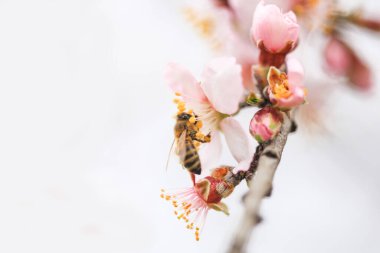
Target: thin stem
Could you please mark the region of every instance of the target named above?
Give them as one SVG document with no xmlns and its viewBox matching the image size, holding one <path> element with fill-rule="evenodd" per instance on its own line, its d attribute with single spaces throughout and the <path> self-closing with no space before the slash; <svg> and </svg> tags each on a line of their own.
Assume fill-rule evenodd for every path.
<svg viewBox="0 0 380 253">
<path fill-rule="evenodd" d="M 259 145 L 253 158 L 250 168 L 251 176 L 247 177 L 247 181 L 250 188 L 248 193 L 244 199 L 245 210 L 243 217 L 234 237 L 228 253 L 243 253 L 249 241 L 252 230 L 261 220 L 259 213 L 262 200 L 271 194 L 273 181 L 276 170 L 281 159 L 282 154 L 288 135 L 291 131 L 292 126 L 292 122 L 289 115 L 284 113 L 284 120 L 280 132 L 272 142 Z"/>
</svg>

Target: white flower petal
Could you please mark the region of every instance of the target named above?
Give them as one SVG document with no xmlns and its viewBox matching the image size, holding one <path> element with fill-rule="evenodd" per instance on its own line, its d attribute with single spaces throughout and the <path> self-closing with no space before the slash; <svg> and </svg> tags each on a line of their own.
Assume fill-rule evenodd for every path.
<svg viewBox="0 0 380 253">
<path fill-rule="evenodd" d="M 229 117 L 222 120 L 220 124 L 221 129 L 225 137 L 228 146 L 233 156 L 237 162 L 241 162 L 250 158 L 251 149 L 248 137 L 241 126 L 238 121 L 230 117 Z"/>
<path fill-rule="evenodd" d="M 202 170 L 202 174 L 206 172 L 208 174 L 209 170 L 210 170 L 218 165 L 218 162 L 221 154 L 222 148 L 221 140 L 220 138 L 220 134 L 218 131 L 214 131 L 212 132 L 211 133 L 211 142 L 209 143 L 202 144 L 200 151 L 199 149 L 199 154 L 201 162 Z"/>
<path fill-rule="evenodd" d="M 234 168 L 233 172 L 236 173 L 239 171 L 247 171 L 249 168 L 253 157 L 253 153 L 251 156 L 251 157 L 238 163 L 238 165 Z"/>
<path fill-rule="evenodd" d="M 202 74 L 201 86 L 208 99 L 214 108 L 218 111 L 225 114 L 232 114 L 238 110 L 238 105 L 242 98 L 244 91 L 243 83 L 241 73 L 241 66 L 236 63 L 236 59 L 232 57 L 221 57 L 215 59 L 208 64 Z"/>
<path fill-rule="evenodd" d="M 302 64 L 295 58 L 291 56 L 289 56 L 286 58 L 286 62 L 288 79 L 292 85 L 295 85 L 300 86 L 298 85 L 303 85 L 304 74 L 304 70 Z"/>
<path fill-rule="evenodd" d="M 198 102 L 202 102 L 207 100 L 199 84 L 199 83 L 191 73 L 190 71 L 178 64 L 172 63 L 167 66 L 164 76 L 166 82 L 173 91 L 180 93 L 183 98 L 185 102 L 194 101 Z"/>
</svg>

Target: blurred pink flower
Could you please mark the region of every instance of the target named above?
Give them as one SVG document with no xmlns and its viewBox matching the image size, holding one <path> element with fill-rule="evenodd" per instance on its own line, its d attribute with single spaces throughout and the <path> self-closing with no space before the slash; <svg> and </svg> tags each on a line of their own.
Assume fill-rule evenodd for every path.
<svg viewBox="0 0 380 253">
<path fill-rule="evenodd" d="M 210 168 L 215 165 L 220 155 L 222 146 L 219 134 L 220 130 L 224 134 L 226 141 L 231 152 L 237 161 L 240 162 L 246 159 L 250 156 L 250 150 L 248 138 L 246 134 L 238 122 L 229 116 L 239 110 L 239 104 L 242 100 L 244 91 L 241 74 L 241 68 L 233 57 L 223 57 L 212 60 L 205 68 L 202 73 L 200 82 L 199 83 L 189 71 L 177 64 L 171 64 L 166 68 L 165 78 L 173 92 L 180 93 L 188 108 L 193 110 L 196 115 L 203 123 L 202 132 L 211 132 L 211 142 L 202 145 L 200 153 L 202 168 Z"/>
<path fill-rule="evenodd" d="M 210 42 L 215 52 L 219 55 L 235 57 L 237 61 L 242 67 L 242 75 L 244 87 L 249 91 L 253 91 L 254 89 L 251 72 L 251 66 L 257 62 L 258 49 L 252 46 L 249 37 L 249 27 L 246 23 L 251 23 L 256 0 L 251 1 L 247 0 L 221 1 L 217 0 L 205 1 L 204 0 L 199 3 L 198 1 L 192 1 L 192 5 L 187 8 L 188 20 L 199 30 L 201 30 L 201 35 Z"/>
<path fill-rule="evenodd" d="M 279 7 L 275 5 L 271 4 L 265 5 L 262 0 L 257 6 L 254 13 L 251 31 L 251 36 L 258 46 L 261 44 L 265 47 L 266 50 L 272 53 L 279 53 L 285 49 L 290 46 L 289 51 L 295 46 L 298 39 L 299 30 L 299 26 L 297 23 L 297 19 L 295 15 L 292 11 L 283 14 Z"/>
<path fill-rule="evenodd" d="M 372 83 L 371 72 L 369 68 L 355 53 L 347 44 L 338 38 L 332 37 L 326 46 L 324 54 L 326 63 L 328 67 L 327 70 L 336 75 L 341 76 L 346 76 L 354 87 L 364 90 L 368 90 L 372 87 Z"/>
<path fill-rule="evenodd" d="M 283 118 L 280 112 L 272 107 L 265 107 L 258 111 L 253 117 L 250 123 L 250 132 L 253 137 L 260 143 L 265 142 L 271 140 L 279 133 L 283 120 Z"/>
<path fill-rule="evenodd" d="M 302 104 L 305 102 L 306 92 L 305 88 L 303 85 L 303 71 L 302 67 L 299 62 L 294 59 L 290 60 L 287 60 L 288 75 L 285 73 L 274 67 L 270 67 L 268 74 L 268 90 L 270 101 L 277 107 L 281 109 L 287 110 Z"/>
</svg>

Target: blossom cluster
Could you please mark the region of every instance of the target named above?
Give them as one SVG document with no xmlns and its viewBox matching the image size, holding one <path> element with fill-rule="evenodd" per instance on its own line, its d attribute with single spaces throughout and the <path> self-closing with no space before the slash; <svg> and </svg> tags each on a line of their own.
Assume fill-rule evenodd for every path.
<svg viewBox="0 0 380 253">
<path fill-rule="evenodd" d="M 253 86 L 246 86 L 246 69 L 237 58 L 229 56 L 216 58 L 210 61 L 204 68 L 198 79 L 190 71 L 178 64 L 169 64 L 165 72 L 165 78 L 166 82 L 176 96 L 175 101 L 178 111 L 176 119 L 175 131 L 176 152 L 182 165 L 191 176 L 192 187 L 174 192 L 162 190 L 161 197 L 173 205 L 177 219 L 185 221 L 187 229 L 194 230 L 197 241 L 209 209 L 229 214 L 228 208 L 221 200 L 229 196 L 237 185 L 249 174 L 252 157 L 249 134 L 262 145 L 271 142 L 281 131 L 284 117 L 289 115 L 290 111 L 305 103 L 307 93 L 304 84 L 304 74 L 302 66 L 298 60 L 289 54 L 297 47 L 300 28 L 295 14 L 291 11 L 283 13 L 278 6 L 261 2 L 251 14 L 251 27 L 246 36 L 251 38 L 251 48 L 258 51 L 257 58 L 249 64 L 248 73 L 249 81 Z M 225 138 L 229 150 L 236 161 L 234 166 L 218 166 L 222 146 L 221 135 Z M 252 120 L 248 126 L 244 127 L 233 117 L 244 108 L 258 108 L 252 116 Z M 219 6 L 227 9 L 229 1 L 218 1 Z M 205 174 L 211 169 L 211 175 Z"/>
<path fill-rule="evenodd" d="M 353 25 L 361 29 L 363 33 L 369 31 L 380 32 L 380 19 L 366 15 L 361 8 L 348 11 L 346 6 L 340 6 L 338 1 L 322 0 L 267 0 L 275 3 L 285 10 L 291 10 L 285 17 L 291 25 L 293 19 L 297 16 L 299 29 L 293 26 L 293 31 L 286 34 L 291 41 L 298 36 L 303 40 L 303 45 L 322 38 L 322 46 L 312 45 L 322 56 L 324 66 L 323 70 L 329 74 L 329 82 L 343 81 L 358 91 L 368 91 L 373 85 L 373 80 L 371 69 L 364 59 L 353 49 L 351 44 L 347 37 L 347 30 Z M 257 63 L 257 55 L 260 51 L 248 46 L 250 41 L 263 28 L 259 27 L 248 36 L 251 26 L 252 12 L 261 0 L 210 0 L 208 1 L 192 1 L 186 9 L 187 17 L 193 25 L 203 31 L 202 34 L 207 38 L 212 38 L 211 42 L 216 51 L 223 55 L 230 55 L 236 57 L 238 63 L 242 65 L 243 73 L 243 81 L 246 87 L 253 89 L 253 84 L 249 74 L 251 64 Z M 296 45 L 286 45 L 286 40 L 276 40 L 282 36 L 277 29 L 267 33 L 277 33 L 278 37 L 261 38 L 265 41 L 271 39 L 271 47 L 265 49 L 281 53 L 279 49 Z M 272 8 L 260 14 L 274 17 L 264 22 L 276 22 L 277 14 L 280 9 Z M 203 29 L 205 23 L 209 24 L 207 29 Z M 261 18 L 257 16 L 257 22 L 262 22 Z M 324 85 L 319 85 L 321 90 Z M 317 68 L 314 64 L 311 68 Z"/>
</svg>

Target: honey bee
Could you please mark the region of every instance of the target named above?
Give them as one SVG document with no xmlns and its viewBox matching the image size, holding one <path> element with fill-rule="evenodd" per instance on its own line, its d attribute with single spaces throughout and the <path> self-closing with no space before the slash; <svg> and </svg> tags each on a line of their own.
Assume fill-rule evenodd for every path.
<svg viewBox="0 0 380 253">
<path fill-rule="evenodd" d="M 201 143 L 210 142 L 210 133 L 206 136 L 200 133 L 199 128 L 200 128 L 200 124 L 193 115 L 185 112 L 183 112 L 179 114 L 178 113 L 176 123 L 174 129 L 176 148 L 176 154 L 180 157 L 180 162 L 184 168 L 185 168 L 190 172 L 197 175 L 201 174 L 201 164 L 197 149 L 196 144 Z"/>
</svg>

